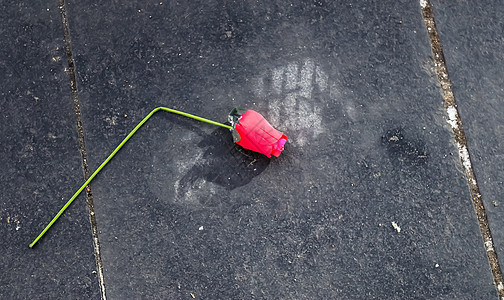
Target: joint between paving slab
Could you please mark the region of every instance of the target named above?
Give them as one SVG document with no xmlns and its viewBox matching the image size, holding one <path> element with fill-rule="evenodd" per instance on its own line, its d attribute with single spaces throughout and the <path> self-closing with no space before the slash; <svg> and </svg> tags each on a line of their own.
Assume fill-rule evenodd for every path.
<svg viewBox="0 0 504 300">
<path fill-rule="evenodd" d="M 470 191 L 487 255 L 492 272 L 499 298 L 504 300 L 504 285 L 502 272 L 495 249 L 491 231 L 489 225 L 487 216 L 478 184 L 472 165 L 470 154 L 465 133 L 462 125 L 462 121 L 459 113 L 448 72 L 440 38 L 435 23 L 432 6 L 429 0 L 420 0 L 423 18 L 429 37 L 433 55 L 435 69 L 443 95 L 446 112 L 448 117 L 447 121 L 451 126 L 454 134 L 465 175 Z"/>
<path fill-rule="evenodd" d="M 62 23 L 64 31 L 64 37 L 65 49 L 67 57 L 68 67 L 68 73 L 70 77 L 71 89 L 72 97 L 76 120 L 77 129 L 78 133 L 79 147 L 81 155 L 83 169 L 85 180 L 90 176 L 85 145 L 84 132 L 82 122 L 75 72 L 75 67 L 71 47 L 71 43 L 69 26 L 66 11 L 66 5 L 65 0 L 60 0 L 59 7 L 62 19 Z M 98 271 L 97 271 L 100 289 L 101 299 L 106 300 L 105 287 L 103 273 L 103 267 L 101 259 L 100 249 L 96 219 L 94 211 L 94 207 L 93 196 L 89 185 L 86 189 L 86 200 L 89 212 L 89 216 L 91 225 L 95 257 Z"/>
</svg>

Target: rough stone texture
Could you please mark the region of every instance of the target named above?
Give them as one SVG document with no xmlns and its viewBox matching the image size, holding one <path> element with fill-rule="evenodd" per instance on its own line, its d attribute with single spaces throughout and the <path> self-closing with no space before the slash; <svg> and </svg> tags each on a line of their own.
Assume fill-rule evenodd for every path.
<svg viewBox="0 0 504 300">
<path fill-rule="evenodd" d="M 476 174 L 488 217 L 498 257 L 504 257 L 504 202 L 502 198 L 504 191 L 504 117 L 504 89 L 504 64 L 503 66 L 504 41 L 500 33 L 504 28 L 504 9 L 500 2 L 492 1 L 483 5 L 477 5 L 467 2 L 459 2 L 453 3 L 434 1 L 434 11 L 437 24 L 443 46 L 450 77 L 453 85 L 453 89 L 468 141 L 468 146 L 471 153 L 473 168 Z"/>
<path fill-rule="evenodd" d="M 99 299 L 98 280 L 93 272 L 95 268 L 90 227 L 84 198 L 79 198 L 68 212 L 60 218 L 51 231 L 32 250 L 28 246 L 68 199 L 83 178 L 68 75 L 63 71 L 67 63 L 63 45 L 63 32 L 57 2 L 46 4 L 29 1 L 4 1 L 0 6 L 1 29 L 0 34 L 0 80 L 1 84 L 0 147 L 0 231 L 2 238 L 0 245 L 2 273 L 0 277 L 0 299 Z"/>
<path fill-rule="evenodd" d="M 189 298 L 191 293 L 201 299 L 282 298 L 288 299 L 339 298 L 488 298 L 496 295 L 467 186 L 462 178 L 452 136 L 443 113 L 443 102 L 431 64 L 429 41 L 422 22 L 419 4 L 408 1 L 379 1 L 363 4 L 316 2 L 289 5 L 279 1 L 263 3 L 207 2 L 184 4 L 163 1 L 148 3 L 70 2 L 68 6 L 90 164 L 95 169 L 136 123 L 154 107 L 163 105 L 222 121 L 234 106 L 256 109 L 291 138 L 282 156 L 270 161 L 234 146 L 228 131 L 159 112 L 132 140 L 93 184 L 107 290 L 110 298 Z"/>
<path fill-rule="evenodd" d="M 67 8 L 90 169 L 94 170 L 124 137 L 153 107 L 163 105 L 221 121 L 234 106 L 258 110 L 290 139 L 281 157 L 270 160 L 234 145 L 229 131 L 162 112 L 155 115 L 92 183 L 108 299 L 282 299 L 403 299 L 424 298 L 447 299 L 487 299 L 497 296 L 468 190 L 446 118 L 437 79 L 432 70 L 431 50 L 418 3 L 410 1 L 367 1 L 360 4 L 319 1 L 288 5 L 281 1 L 258 2 L 207 1 L 185 3 L 169 2 L 68 1 Z M 1 144 L 4 149 L 1 197 L 3 203 L 0 229 L 9 242 L 2 245 L 7 276 L 2 276 L 0 298 L 34 298 L 38 289 L 42 298 L 98 298 L 99 290 L 95 276 L 91 235 L 84 199 L 81 195 L 34 251 L 26 246 L 81 183 L 82 173 L 75 126 L 62 41 L 63 32 L 55 4 L 48 12 L 36 6 L 5 5 L 2 13 L 8 25 L 2 33 L 4 47 L 0 75 L 3 79 Z M 24 44 L 37 46 L 22 51 Z"/>
</svg>

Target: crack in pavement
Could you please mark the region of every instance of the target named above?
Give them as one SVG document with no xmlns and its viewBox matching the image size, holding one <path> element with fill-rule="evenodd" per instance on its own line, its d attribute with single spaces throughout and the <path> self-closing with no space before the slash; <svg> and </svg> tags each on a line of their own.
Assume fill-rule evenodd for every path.
<svg viewBox="0 0 504 300">
<path fill-rule="evenodd" d="M 78 137 L 84 175 L 84 179 L 86 180 L 90 177 L 89 167 L 87 161 L 87 155 L 85 145 L 84 132 L 82 122 L 75 72 L 75 67 L 71 47 L 71 43 L 69 26 L 67 17 L 65 0 L 59 0 L 59 7 L 62 19 L 62 23 L 64 31 L 64 37 L 65 51 L 67 56 L 68 68 L 68 73 L 70 77 L 72 98 L 74 107 Z M 100 251 L 100 247 L 99 243 L 97 225 L 94 209 L 93 195 L 89 186 L 86 186 L 86 200 L 89 212 L 89 217 L 92 231 L 94 251 L 98 272 L 101 299 L 106 300 L 105 286 L 103 272 L 103 268 Z"/>
<path fill-rule="evenodd" d="M 488 259 L 498 294 L 500 299 L 504 300 L 504 289 L 503 276 L 502 272 L 495 249 L 489 224 L 476 176 L 472 167 L 471 156 L 468 148 L 467 139 L 463 128 L 461 119 L 453 92 L 439 35 L 435 23 L 432 6 L 429 0 L 420 0 L 420 4 L 422 12 L 422 16 L 428 33 L 432 50 L 434 63 L 434 68 L 438 78 L 442 92 L 445 107 L 447 115 L 447 121 L 452 128 L 467 182 L 469 187 L 472 200 L 478 221 Z"/>
</svg>

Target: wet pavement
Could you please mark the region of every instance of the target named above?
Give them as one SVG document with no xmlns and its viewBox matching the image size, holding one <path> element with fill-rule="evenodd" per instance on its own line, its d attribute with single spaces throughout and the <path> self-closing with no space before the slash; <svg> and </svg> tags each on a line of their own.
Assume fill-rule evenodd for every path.
<svg viewBox="0 0 504 300">
<path fill-rule="evenodd" d="M 499 61 L 504 43 L 497 32 L 501 32 L 503 11 L 490 6 L 476 9 L 468 3 L 433 3 L 433 11 L 457 105 L 493 240 L 488 243 L 482 236 L 467 177 L 436 71 L 427 27 L 421 15 L 426 1 L 370 1 L 336 3 L 323 1 L 245 3 L 229 1 L 193 2 L 106 2 L 66 1 L 61 10 L 58 1 L 47 5 L 20 3 L 3 4 L 2 99 L 2 167 L 0 231 L 4 237 L 0 296 L 10 299 L 43 298 L 176 299 L 490 299 L 499 298 L 487 252 L 489 245 L 500 255 L 504 246 L 500 192 L 502 186 L 502 111 Z M 233 107 L 255 109 L 289 138 L 281 157 L 269 159 L 235 145 L 229 130 L 164 112 L 157 112 L 92 182 L 87 197 L 82 193 L 33 249 L 27 247 L 83 182 L 85 170 L 92 173 L 144 116 L 157 106 L 166 106 L 224 123 Z M 62 17 L 67 21 L 69 31 L 65 33 Z M 67 52 L 65 41 L 72 43 Z"/>
</svg>

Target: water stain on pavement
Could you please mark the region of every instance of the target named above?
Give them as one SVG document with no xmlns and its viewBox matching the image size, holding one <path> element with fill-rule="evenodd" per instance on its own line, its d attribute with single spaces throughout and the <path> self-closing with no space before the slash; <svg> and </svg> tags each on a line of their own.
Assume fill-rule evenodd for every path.
<svg viewBox="0 0 504 300">
<path fill-rule="evenodd" d="M 417 166 L 423 164 L 427 161 L 428 156 L 426 152 L 425 145 L 421 140 L 416 140 L 411 138 L 407 136 L 402 128 L 395 128 L 387 131 L 382 137 L 382 144 L 386 147 L 388 155 L 394 160 L 408 165 L 415 165 Z"/>
</svg>

